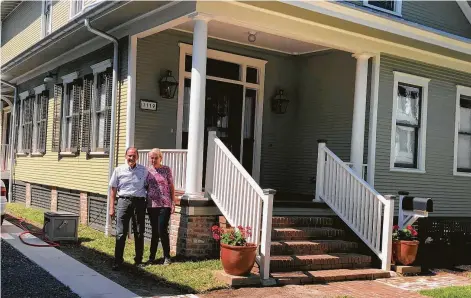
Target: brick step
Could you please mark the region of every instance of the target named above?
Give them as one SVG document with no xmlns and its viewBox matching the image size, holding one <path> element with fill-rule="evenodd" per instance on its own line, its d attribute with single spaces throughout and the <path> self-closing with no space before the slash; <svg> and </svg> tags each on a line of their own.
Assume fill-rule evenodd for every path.
<svg viewBox="0 0 471 298">
<path fill-rule="evenodd" d="M 272 272 L 302 271 L 319 270 L 331 269 L 362 268 L 369 267 L 371 264 L 371 256 L 352 253 L 330 253 L 332 254 L 310 255 L 274 256 L 271 256 L 270 268 Z"/>
<path fill-rule="evenodd" d="M 327 282 L 364 279 L 371 280 L 381 278 L 390 278 L 390 272 L 372 268 L 363 268 L 361 269 L 337 269 L 313 271 L 278 272 L 271 273 L 271 276 L 274 278 L 278 285 L 297 284 L 306 284 Z"/>
<path fill-rule="evenodd" d="M 297 228 L 274 228 L 272 231 L 272 240 L 298 240 L 321 239 L 338 238 L 344 236 L 344 231 L 340 229 L 337 229 L 329 227 L 301 227 Z"/>
<path fill-rule="evenodd" d="M 331 226 L 333 223 L 333 219 L 328 217 L 318 217 L 296 216 L 283 216 L 279 217 L 272 217 L 272 224 L 274 228 L 302 227 L 320 227 Z"/>
<path fill-rule="evenodd" d="M 302 241 L 280 241 L 271 243 L 271 256 L 280 255 L 315 255 L 336 252 L 354 252 L 358 248 L 358 244 L 354 242 L 339 240 L 306 240 Z"/>
</svg>

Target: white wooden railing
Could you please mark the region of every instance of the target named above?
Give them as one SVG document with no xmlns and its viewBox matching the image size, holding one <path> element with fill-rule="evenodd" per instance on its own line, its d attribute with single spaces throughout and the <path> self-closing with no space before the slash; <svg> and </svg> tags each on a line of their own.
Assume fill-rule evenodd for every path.
<svg viewBox="0 0 471 298">
<path fill-rule="evenodd" d="M 0 170 L 1 172 L 10 171 L 11 166 L 10 159 L 10 145 L 6 144 L 2 144 L 1 146 L 0 144 Z"/>
<path fill-rule="evenodd" d="M 366 181 L 367 179 L 367 164 L 362 164 L 361 168 L 362 168 L 361 174 L 361 178 Z M 353 163 L 351 162 L 345 162 L 345 164 L 351 168 L 353 168 Z"/>
<path fill-rule="evenodd" d="M 162 157 L 162 164 L 169 166 L 172 171 L 174 181 L 175 189 L 180 190 L 185 190 L 186 178 L 187 156 L 187 149 L 161 149 Z M 148 155 L 150 148 L 145 150 L 139 150 L 139 156 L 138 163 L 143 165 L 147 167 L 150 165 Z"/>
<path fill-rule="evenodd" d="M 275 191 L 262 189 L 223 143 L 216 135 L 216 131 L 208 131 L 208 145 L 206 171 L 205 186 L 205 191 L 212 199 L 231 226 L 236 227 L 240 225 L 245 227 L 249 225 L 252 229 L 252 235 L 247 241 L 254 243 L 259 247 L 258 251 L 257 262 L 259 262 L 262 279 L 269 279 L 271 235 L 273 199 Z"/>
<path fill-rule="evenodd" d="M 325 143 L 319 143 L 317 172 L 316 183 L 316 200 L 322 200 L 333 210 L 382 261 L 382 269 L 390 271 L 390 265 L 392 245 L 392 233 L 394 204 L 394 200 L 389 197 L 384 197 L 380 194 L 331 151 L 327 148 Z"/>
</svg>

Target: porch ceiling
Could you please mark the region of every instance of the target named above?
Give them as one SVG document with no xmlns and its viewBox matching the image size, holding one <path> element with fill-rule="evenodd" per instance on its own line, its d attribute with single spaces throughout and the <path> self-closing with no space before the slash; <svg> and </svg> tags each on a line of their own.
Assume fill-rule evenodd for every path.
<svg viewBox="0 0 471 298">
<path fill-rule="evenodd" d="M 213 20 L 208 23 L 208 36 L 214 38 L 251 46 L 294 55 L 310 53 L 330 49 L 326 47 L 280 36 L 265 32 L 258 32 L 249 28 Z M 194 24 L 193 20 L 174 27 L 174 29 L 189 32 L 193 32 Z M 248 39 L 250 33 L 254 33 L 257 39 L 251 43 Z"/>
</svg>

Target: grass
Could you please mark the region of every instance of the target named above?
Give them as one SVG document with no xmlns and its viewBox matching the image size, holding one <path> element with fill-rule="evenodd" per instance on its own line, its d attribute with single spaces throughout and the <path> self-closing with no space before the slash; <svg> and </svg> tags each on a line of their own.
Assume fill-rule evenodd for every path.
<svg viewBox="0 0 471 298">
<path fill-rule="evenodd" d="M 153 265 L 140 269 L 130 265 L 118 272 L 111 271 L 111 266 L 114 254 L 115 237 L 107 237 L 101 232 L 84 225 L 79 225 L 79 244 L 62 245 L 60 249 L 65 253 L 71 256 L 107 277 L 127 288 L 139 295 L 150 296 L 166 293 L 167 294 L 200 293 L 227 287 L 213 277 L 213 271 L 222 269 L 221 265 L 219 260 L 209 260 L 193 262 L 174 262 L 169 266 Z M 6 212 L 13 216 L 24 218 L 39 228 L 43 227 L 43 210 L 32 208 L 26 208 L 23 204 L 15 203 L 8 203 Z M 127 241 L 125 249 L 124 258 L 126 263 L 133 264 L 134 260 L 134 243 L 131 239 Z M 145 248 L 144 260 L 147 260 L 150 246 L 146 243 Z M 157 257 L 162 257 L 162 253 L 159 249 Z"/>
<path fill-rule="evenodd" d="M 438 298 L 452 298 L 471 297 L 471 286 L 454 286 L 452 287 L 448 287 L 429 290 L 423 290 L 419 292 L 420 294 L 431 297 Z"/>
</svg>

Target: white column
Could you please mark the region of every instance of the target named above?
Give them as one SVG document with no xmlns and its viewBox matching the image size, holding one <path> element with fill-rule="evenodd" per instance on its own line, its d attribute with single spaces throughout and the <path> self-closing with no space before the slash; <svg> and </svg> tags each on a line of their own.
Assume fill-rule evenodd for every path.
<svg viewBox="0 0 471 298">
<path fill-rule="evenodd" d="M 204 133 L 205 101 L 206 73 L 207 49 L 207 39 L 208 25 L 209 17 L 198 15 L 193 19 L 195 20 L 193 38 L 192 66 L 191 77 L 190 104 L 188 143 L 187 168 L 186 173 L 186 183 L 185 196 L 196 196 L 201 193 L 202 187 L 203 159 Z"/>
<path fill-rule="evenodd" d="M 356 69 L 355 88 L 354 99 L 353 120 L 352 129 L 351 148 L 350 161 L 353 165 L 353 169 L 361 178 L 364 150 L 365 121 L 366 107 L 367 87 L 368 67 L 368 59 L 373 55 L 366 53 L 362 53 L 353 55 L 357 60 Z"/>
</svg>

